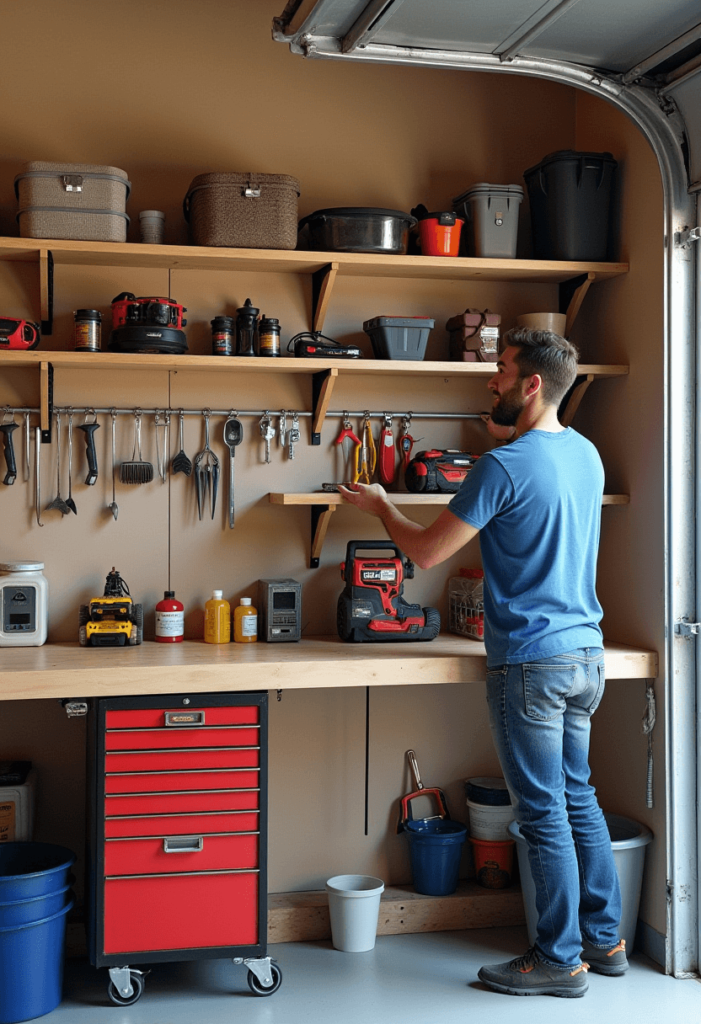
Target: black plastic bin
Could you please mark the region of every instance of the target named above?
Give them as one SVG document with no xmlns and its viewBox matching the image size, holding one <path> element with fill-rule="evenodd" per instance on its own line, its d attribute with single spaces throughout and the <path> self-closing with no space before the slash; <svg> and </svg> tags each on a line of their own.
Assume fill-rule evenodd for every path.
<svg viewBox="0 0 701 1024">
<path fill-rule="evenodd" d="M 596 262 L 609 258 L 609 215 L 613 174 L 617 164 L 610 153 L 594 153 L 566 150 L 549 154 L 537 165 L 523 172 L 530 198 L 534 258 L 542 259 Z"/>
</svg>

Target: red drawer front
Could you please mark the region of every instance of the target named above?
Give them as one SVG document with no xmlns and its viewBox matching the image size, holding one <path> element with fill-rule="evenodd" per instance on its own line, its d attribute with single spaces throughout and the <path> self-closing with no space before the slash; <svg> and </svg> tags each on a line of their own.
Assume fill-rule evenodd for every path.
<svg viewBox="0 0 701 1024">
<path fill-rule="evenodd" d="M 215 750 L 199 750 L 111 753 L 105 754 L 105 772 L 126 772 L 177 771 L 207 768 L 259 767 L 259 751 L 252 747 L 239 750 L 233 749 Z"/>
<path fill-rule="evenodd" d="M 255 791 L 250 792 L 233 790 L 227 790 L 223 792 L 182 793 L 163 793 L 109 797 L 105 801 L 105 816 L 140 814 L 156 814 L 213 811 L 248 810 L 259 808 L 259 792 Z"/>
<path fill-rule="evenodd" d="M 165 852 L 163 839 L 109 840 L 104 844 L 104 872 L 106 876 L 152 873 L 197 872 L 212 870 L 255 868 L 259 866 L 258 836 L 254 834 L 237 836 L 203 836 L 202 850 Z"/>
<path fill-rule="evenodd" d="M 259 813 L 255 811 L 204 815 L 177 815 L 170 817 L 159 816 L 128 818 L 110 818 L 105 821 L 105 838 L 136 836 L 200 835 L 215 832 L 219 833 L 250 832 L 257 830 L 259 826 Z"/>
<path fill-rule="evenodd" d="M 115 751 L 160 749 L 179 749 L 209 747 L 228 747 L 255 746 L 259 744 L 259 727 L 236 726 L 225 728 L 216 728 L 202 727 L 187 729 L 170 729 L 126 731 L 114 731 L 105 733 L 105 750 Z"/>
<path fill-rule="evenodd" d="M 252 945 L 258 943 L 258 875 L 234 874 L 155 876 L 145 878 L 109 879 L 105 881 L 104 920 L 104 954 L 181 949 Z"/>
<path fill-rule="evenodd" d="M 168 791 L 216 789 L 235 789 L 254 788 L 259 786 L 259 772 L 255 770 L 242 770 L 235 769 L 227 771 L 196 771 L 189 773 L 170 773 L 123 775 L 114 774 L 105 777 L 105 793 L 158 793 Z"/>
<path fill-rule="evenodd" d="M 158 709 L 111 710 L 106 713 L 106 729 L 127 728 L 157 728 L 165 726 L 165 715 L 185 714 L 183 715 L 203 714 L 205 725 L 244 724 L 255 724 L 259 722 L 259 706 L 245 706 L 241 707 L 179 708 L 171 707 Z M 173 725 L 166 728 L 175 733 L 187 729 L 187 725 Z"/>
</svg>

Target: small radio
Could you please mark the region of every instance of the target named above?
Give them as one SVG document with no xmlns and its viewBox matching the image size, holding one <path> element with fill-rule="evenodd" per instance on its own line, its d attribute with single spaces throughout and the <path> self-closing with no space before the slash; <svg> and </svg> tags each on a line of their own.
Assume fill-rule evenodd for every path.
<svg viewBox="0 0 701 1024">
<path fill-rule="evenodd" d="M 301 584 L 292 578 L 258 580 L 258 597 L 257 608 L 259 620 L 259 639 L 268 642 L 300 641 L 301 637 Z"/>
</svg>

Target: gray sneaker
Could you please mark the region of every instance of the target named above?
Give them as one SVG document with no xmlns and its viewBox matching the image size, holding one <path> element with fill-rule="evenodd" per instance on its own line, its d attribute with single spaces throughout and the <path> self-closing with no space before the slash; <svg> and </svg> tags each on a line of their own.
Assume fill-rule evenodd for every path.
<svg viewBox="0 0 701 1024">
<path fill-rule="evenodd" d="M 530 948 L 525 955 L 504 963 L 482 967 L 478 973 L 479 979 L 492 989 L 501 993 L 520 996 L 539 995 L 550 995 L 569 998 L 583 997 L 588 988 L 586 973 L 589 965 L 583 963 L 572 970 L 555 968 L 544 962 L 535 948 Z"/>
<path fill-rule="evenodd" d="M 628 963 L 625 950 L 625 940 L 621 940 L 616 946 L 608 949 L 596 947 L 582 936 L 583 953 L 581 958 L 589 964 L 593 972 L 609 976 L 620 976 L 628 970 Z"/>
</svg>

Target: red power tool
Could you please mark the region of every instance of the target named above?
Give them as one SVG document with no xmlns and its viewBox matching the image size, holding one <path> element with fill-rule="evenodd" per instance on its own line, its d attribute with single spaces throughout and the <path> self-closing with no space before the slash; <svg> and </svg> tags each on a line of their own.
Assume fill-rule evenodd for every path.
<svg viewBox="0 0 701 1024">
<path fill-rule="evenodd" d="M 337 627 L 340 638 L 346 642 L 421 641 L 430 641 L 438 635 L 440 628 L 440 614 L 436 608 L 423 608 L 419 605 L 405 602 L 403 596 L 403 578 L 413 578 L 414 566 L 391 541 L 348 541 L 345 563 L 341 563 L 341 573 L 346 585 L 338 600 L 337 611 Z M 387 552 L 386 557 L 378 554 L 358 556 L 359 549 L 366 552 Z"/>
</svg>

